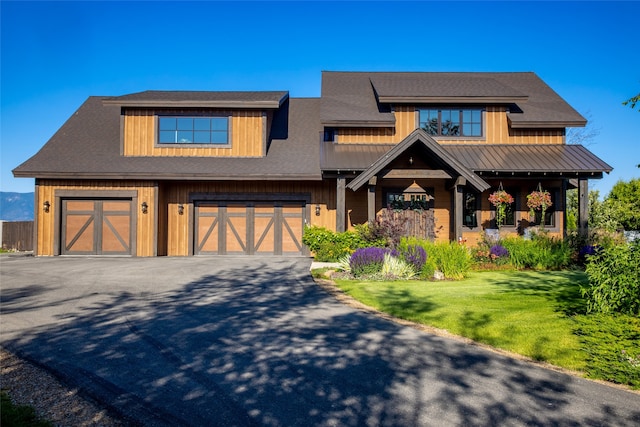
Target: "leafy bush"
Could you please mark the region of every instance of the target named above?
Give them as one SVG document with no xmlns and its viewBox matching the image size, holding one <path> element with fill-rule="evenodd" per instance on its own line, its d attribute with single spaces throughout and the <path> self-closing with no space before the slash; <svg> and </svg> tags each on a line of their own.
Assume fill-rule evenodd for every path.
<svg viewBox="0 0 640 427">
<path fill-rule="evenodd" d="M 419 245 L 415 244 L 407 244 L 409 245 L 404 245 L 398 248 L 398 256 L 403 260 L 409 265 L 412 266 L 415 272 L 420 272 L 423 268 L 427 259 L 427 255 L 425 249 Z"/>
<path fill-rule="evenodd" d="M 501 245 L 509 252 L 509 261 L 516 269 L 524 269 L 528 268 L 542 270 L 557 270 L 565 268 L 571 264 L 573 252 L 571 246 L 566 242 L 561 239 L 550 237 L 543 233 L 539 234 L 534 234 L 530 240 L 526 240 L 519 237 L 509 237 L 501 240 Z"/>
<path fill-rule="evenodd" d="M 387 249 L 375 247 L 368 247 L 356 250 L 351 256 L 350 261 L 350 267 L 352 275 L 356 277 L 375 274 L 381 272 L 384 261 L 384 256 L 389 252 Z"/>
<path fill-rule="evenodd" d="M 586 272 L 589 277 L 590 286 L 582 289 L 583 298 L 586 298 L 588 312 L 610 313 L 620 313 L 634 315 L 640 314 L 640 240 L 627 244 L 614 245 L 603 248 L 587 258 Z"/>
<path fill-rule="evenodd" d="M 457 280 L 464 278 L 467 274 L 471 267 L 472 259 L 470 252 L 466 247 L 455 242 L 445 242 L 435 243 L 427 240 L 423 240 L 412 237 L 405 237 L 400 242 L 398 251 L 401 253 L 407 248 L 412 245 L 419 246 L 425 250 L 426 256 L 426 261 L 421 270 L 420 277 L 427 278 L 433 277 L 434 271 L 439 270 L 444 274 L 445 278 Z"/>
<path fill-rule="evenodd" d="M 359 248 L 370 246 L 368 241 L 363 234 L 366 230 L 362 227 L 353 231 L 347 231 L 340 233 L 334 232 L 322 227 L 314 226 L 307 226 L 304 231 L 302 241 L 315 255 L 316 261 L 335 262 L 345 255 L 349 255 Z"/>
<path fill-rule="evenodd" d="M 397 214 L 390 206 L 385 210 L 383 210 L 369 226 L 370 240 L 381 240 L 385 242 L 385 246 L 388 246 L 394 249 L 398 246 L 402 238 L 406 233 L 406 225 L 408 220 L 406 216 Z"/>
<path fill-rule="evenodd" d="M 491 257 L 494 258 L 508 258 L 509 254 L 509 251 L 503 246 L 499 244 L 496 244 L 491 247 L 489 252 Z"/>
<path fill-rule="evenodd" d="M 381 272 L 384 279 L 403 279 L 405 280 L 413 278 L 416 274 L 416 270 L 401 258 L 394 256 L 390 253 L 386 253 L 384 256 L 384 260 Z"/>
</svg>

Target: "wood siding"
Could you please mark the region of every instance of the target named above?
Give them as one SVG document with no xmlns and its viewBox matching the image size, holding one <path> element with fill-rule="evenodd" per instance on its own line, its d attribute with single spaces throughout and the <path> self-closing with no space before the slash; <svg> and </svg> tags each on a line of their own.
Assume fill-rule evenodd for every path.
<svg viewBox="0 0 640 427">
<path fill-rule="evenodd" d="M 71 191 L 78 194 L 78 197 L 85 197 L 99 200 L 101 192 L 134 191 L 137 196 L 133 201 L 137 204 L 132 208 L 136 211 L 135 221 L 136 233 L 136 252 L 132 255 L 141 256 L 152 256 L 156 255 L 155 229 L 157 206 L 156 196 L 157 192 L 154 182 L 138 181 L 127 182 L 105 181 L 77 181 L 55 180 L 40 180 L 36 186 L 36 213 L 37 234 L 35 254 L 41 256 L 51 256 L 59 253 L 59 238 L 61 214 L 61 199 L 59 195 L 59 191 Z M 142 214 L 140 206 L 142 202 L 146 202 L 148 206 L 147 214 Z M 49 201 L 50 205 L 49 212 L 44 212 L 42 206 L 45 201 Z"/>
<path fill-rule="evenodd" d="M 561 144 L 565 142 L 564 129 L 510 129 L 507 117 L 507 108 L 502 106 L 487 106 L 483 116 L 484 137 L 467 139 L 457 138 L 434 138 L 442 144 Z M 396 106 L 395 112 L 396 122 L 395 128 L 340 128 L 336 130 L 337 143 L 362 144 L 394 144 L 400 142 L 416 129 L 418 118 L 417 106 Z"/>
<path fill-rule="evenodd" d="M 182 144 L 166 144 L 162 146 L 156 145 L 156 135 L 157 123 L 155 110 L 126 110 L 123 119 L 123 155 L 130 156 L 219 157 L 263 157 L 265 153 L 266 121 L 261 111 L 245 110 L 235 111 L 209 111 L 213 113 L 223 115 L 231 115 L 230 130 L 231 147 L 223 147 Z M 188 114 L 188 111 L 163 111 L 163 114 Z M 201 114 L 205 111 L 192 111 L 191 114 Z"/>
<path fill-rule="evenodd" d="M 248 194 L 248 199 L 251 193 L 259 194 L 310 195 L 310 201 L 307 207 L 309 225 L 316 225 L 335 230 L 335 222 L 336 196 L 335 185 L 318 182 L 305 182 L 293 181 L 289 182 L 249 181 L 248 182 L 176 183 L 168 183 L 162 186 L 163 212 L 158 215 L 162 218 L 166 216 L 166 230 L 160 231 L 159 235 L 166 236 L 166 255 L 173 256 L 189 256 L 193 251 L 193 234 L 195 207 L 189 198 L 193 193 L 204 194 Z M 315 215 L 316 205 L 320 205 L 320 216 Z M 183 205 L 183 214 L 179 213 L 179 205 Z"/>
<path fill-rule="evenodd" d="M 414 106 L 397 106 L 394 112 L 396 122 L 394 128 L 342 128 L 336 129 L 336 137 L 338 143 L 362 144 L 382 144 L 399 143 L 416 128 L 416 111 Z"/>
</svg>

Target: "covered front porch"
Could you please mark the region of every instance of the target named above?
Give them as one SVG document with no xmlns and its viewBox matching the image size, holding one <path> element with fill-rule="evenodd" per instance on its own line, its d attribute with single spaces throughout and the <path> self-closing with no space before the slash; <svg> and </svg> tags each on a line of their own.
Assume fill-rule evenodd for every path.
<svg viewBox="0 0 640 427">
<path fill-rule="evenodd" d="M 324 143 L 322 153 L 324 178 L 336 178 L 336 230 L 343 231 L 356 224 L 373 221 L 388 207 L 398 210 L 420 210 L 426 217 L 433 216 L 433 230 L 427 230 L 435 240 L 476 240 L 483 230 L 496 228 L 495 211 L 488 199 L 490 194 L 501 187 L 513 194 L 514 200 L 507 222 L 501 227 L 508 232 L 524 234 L 529 227 L 543 225 L 550 232 L 563 237 L 566 230 L 565 213 L 566 189 L 577 187 L 579 192 L 579 231 L 586 235 L 588 224 L 588 180 L 601 178 L 603 173 L 611 171 L 610 167 L 581 146 L 560 144 L 535 146 L 478 144 L 472 145 L 440 144 L 424 131 L 416 130 L 398 145 Z M 526 195 L 540 187 L 552 194 L 553 206 L 544 218 L 530 218 L 526 204 Z"/>
</svg>

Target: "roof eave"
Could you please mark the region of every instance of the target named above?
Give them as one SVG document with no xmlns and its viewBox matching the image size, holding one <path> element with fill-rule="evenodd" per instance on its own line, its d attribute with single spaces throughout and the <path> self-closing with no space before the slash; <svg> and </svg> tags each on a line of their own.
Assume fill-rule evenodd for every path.
<svg viewBox="0 0 640 427">
<path fill-rule="evenodd" d="M 507 117 L 511 128 L 519 129 L 530 128 L 555 128 L 578 127 L 583 127 L 587 124 L 586 120 L 576 120 L 554 121 L 537 121 L 517 120 L 513 120 L 508 113 Z"/>
<path fill-rule="evenodd" d="M 475 104 L 502 104 L 525 103 L 528 101 L 528 96 L 511 96 L 507 97 L 491 96 L 408 96 L 379 96 L 379 101 L 382 103 L 416 104 L 421 103 L 440 103 Z"/>
<path fill-rule="evenodd" d="M 340 120 L 324 120 L 320 123 L 325 126 L 336 127 L 395 127 L 395 120 L 386 120 L 374 121 L 370 120 L 366 121 Z"/>
<path fill-rule="evenodd" d="M 276 101 L 189 101 L 162 101 L 158 100 L 148 101 L 133 101 L 111 100 L 103 100 L 104 105 L 114 105 L 122 107 L 158 108 L 169 108 L 173 107 L 182 108 L 217 108 L 240 109 L 277 109 L 282 105 L 283 99 Z"/>
</svg>

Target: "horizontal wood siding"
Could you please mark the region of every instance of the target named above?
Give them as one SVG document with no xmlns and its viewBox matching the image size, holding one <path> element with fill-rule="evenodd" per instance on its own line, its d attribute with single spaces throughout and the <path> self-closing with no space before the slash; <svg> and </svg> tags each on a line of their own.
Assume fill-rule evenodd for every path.
<svg viewBox="0 0 640 427">
<path fill-rule="evenodd" d="M 263 121 L 262 112 L 250 110 L 228 111 L 215 110 L 214 114 L 231 115 L 230 133 L 231 137 L 231 146 L 227 148 L 203 146 L 193 146 L 177 144 L 163 147 L 156 145 L 156 127 L 155 110 L 126 110 L 124 114 L 123 147 L 124 156 L 149 156 L 204 157 L 264 157 L 264 129 L 265 121 Z M 163 114 L 177 114 L 188 113 L 187 111 L 163 111 Z M 192 114 L 204 113 L 202 111 L 196 111 Z"/>
<path fill-rule="evenodd" d="M 283 182 L 261 181 L 233 182 L 221 182 L 208 183 L 206 182 L 166 184 L 163 188 L 165 203 L 161 217 L 165 216 L 167 221 L 166 232 L 166 253 L 170 256 L 188 256 L 192 251 L 193 245 L 194 207 L 189 198 L 191 193 L 231 193 L 282 194 L 286 195 L 299 194 L 311 194 L 311 201 L 308 207 L 310 225 L 316 225 L 335 230 L 335 209 L 336 197 L 335 186 L 314 182 L 303 182 L 297 181 Z M 315 215 L 315 206 L 320 205 L 320 216 Z M 179 214 L 178 205 L 183 205 L 183 215 Z M 164 227 L 160 223 L 160 228 Z"/>
<path fill-rule="evenodd" d="M 104 191 L 133 190 L 137 191 L 137 206 L 133 207 L 137 210 L 136 237 L 136 256 L 156 256 L 155 227 L 156 202 L 155 197 L 156 191 L 154 182 L 142 181 L 121 182 L 115 181 L 76 181 L 54 180 L 40 180 L 36 188 L 36 207 L 35 211 L 37 218 L 36 222 L 37 226 L 36 255 L 43 256 L 51 256 L 56 253 L 55 242 L 56 227 L 61 227 L 55 221 L 60 219 L 60 205 L 56 203 L 56 191 L 60 190 L 75 191 Z M 145 201 L 148 205 L 147 214 L 142 214 L 140 204 Z M 43 205 L 44 201 L 49 201 L 50 205 L 49 212 L 44 212 Z"/>
</svg>

